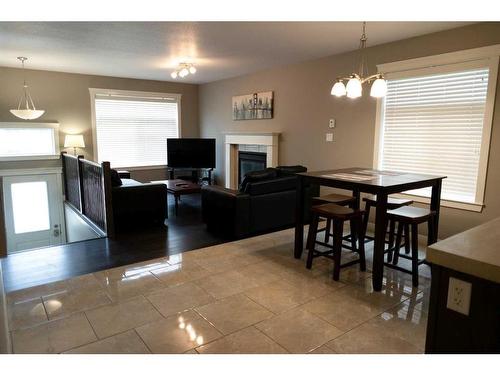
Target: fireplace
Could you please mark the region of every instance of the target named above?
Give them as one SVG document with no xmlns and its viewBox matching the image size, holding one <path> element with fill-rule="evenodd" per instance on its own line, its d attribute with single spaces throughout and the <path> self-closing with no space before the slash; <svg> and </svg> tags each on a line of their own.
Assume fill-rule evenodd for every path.
<svg viewBox="0 0 500 375">
<path fill-rule="evenodd" d="M 280 133 L 270 132 L 252 133 L 244 132 L 238 133 L 225 133 L 225 187 L 231 189 L 238 189 L 241 173 L 239 173 L 239 152 L 257 152 L 266 154 L 266 164 L 258 166 L 262 169 L 265 167 L 276 167 L 278 164 L 278 155 L 279 137 Z"/>
<path fill-rule="evenodd" d="M 267 162 L 266 164 L 267 157 L 266 153 L 262 152 L 238 151 L 238 168 L 239 184 L 241 184 L 246 173 L 258 170 L 262 170 L 266 168 Z"/>
</svg>

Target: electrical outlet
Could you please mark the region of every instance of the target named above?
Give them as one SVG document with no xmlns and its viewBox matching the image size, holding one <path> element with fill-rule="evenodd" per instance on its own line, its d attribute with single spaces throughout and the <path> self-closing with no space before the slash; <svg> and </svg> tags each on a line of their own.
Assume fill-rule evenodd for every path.
<svg viewBox="0 0 500 375">
<path fill-rule="evenodd" d="M 329 142 L 333 142 L 333 133 L 326 133 L 326 141 Z"/>
<path fill-rule="evenodd" d="M 458 279 L 451 277 L 450 276 L 449 280 L 447 302 L 447 308 L 468 316 L 469 315 L 471 295 L 471 283 Z"/>
<path fill-rule="evenodd" d="M 336 125 L 335 119 L 330 119 L 329 122 L 329 128 L 333 129 L 334 127 L 335 129 L 335 123 Z"/>
</svg>

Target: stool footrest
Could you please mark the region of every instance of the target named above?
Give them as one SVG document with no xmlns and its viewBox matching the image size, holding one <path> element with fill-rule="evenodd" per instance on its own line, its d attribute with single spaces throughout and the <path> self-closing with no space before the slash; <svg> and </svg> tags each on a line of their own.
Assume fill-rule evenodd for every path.
<svg viewBox="0 0 500 375">
<path fill-rule="evenodd" d="M 402 254 L 397 255 L 401 258 L 403 258 L 411 261 L 412 260 L 413 260 L 411 256 L 410 255 Z M 418 261 L 417 261 L 419 265 L 424 263 L 425 261 L 425 259 L 418 259 Z"/>
<path fill-rule="evenodd" d="M 391 263 L 384 262 L 384 266 L 388 267 L 389 268 L 397 270 L 408 274 L 412 274 L 412 271 L 399 266 L 395 265 Z"/>
<path fill-rule="evenodd" d="M 333 249 L 333 245 L 332 245 L 328 243 L 316 240 L 315 243 L 316 244 L 321 245 L 328 248 Z M 342 243 L 342 248 L 353 251 L 355 251 L 355 249 L 353 249 L 351 245 L 349 245 Z M 315 251 L 317 251 L 316 249 Z"/>
</svg>

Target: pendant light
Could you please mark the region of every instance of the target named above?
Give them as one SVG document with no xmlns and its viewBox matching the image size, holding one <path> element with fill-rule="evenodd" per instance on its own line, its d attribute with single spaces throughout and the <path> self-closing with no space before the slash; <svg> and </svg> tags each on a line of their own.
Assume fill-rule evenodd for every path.
<svg viewBox="0 0 500 375">
<path fill-rule="evenodd" d="M 184 63 L 184 62 L 179 64 L 177 68 L 171 73 L 171 77 L 176 80 L 178 77 L 183 78 L 190 74 L 195 74 L 197 70 L 193 63 Z"/>
<path fill-rule="evenodd" d="M 45 111 L 43 110 L 37 110 L 28 89 L 28 86 L 26 82 L 24 64 L 27 59 L 26 57 L 18 57 L 17 59 L 21 61 L 22 65 L 23 75 L 23 92 L 20 98 L 17 109 L 11 109 L 10 112 L 15 116 L 24 120 L 31 120 L 36 119 L 43 115 Z M 24 108 L 20 107 L 24 104 Z"/>
<path fill-rule="evenodd" d="M 370 92 L 371 97 L 380 98 L 385 96 L 387 92 L 387 82 L 381 73 L 374 74 L 368 77 L 366 72 L 367 66 L 365 59 L 365 51 L 367 39 L 366 34 L 366 22 L 363 22 L 362 33 L 360 40 L 359 51 L 361 58 L 359 69 L 359 73 L 353 73 L 348 77 L 342 78 L 338 78 L 334 84 L 331 91 L 331 95 L 338 97 L 346 96 L 353 99 L 362 96 L 363 84 L 369 82 L 373 81 Z M 347 80 L 347 84 L 343 83 Z"/>
</svg>

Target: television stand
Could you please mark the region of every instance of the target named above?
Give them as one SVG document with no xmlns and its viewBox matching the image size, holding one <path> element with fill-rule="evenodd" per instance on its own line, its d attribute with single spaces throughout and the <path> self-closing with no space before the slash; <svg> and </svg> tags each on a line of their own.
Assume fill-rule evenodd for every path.
<svg viewBox="0 0 500 375">
<path fill-rule="evenodd" d="M 199 174 L 199 170 L 203 170 L 207 171 L 209 177 L 205 177 L 201 178 L 201 181 L 206 181 L 210 186 L 212 183 L 212 176 L 213 168 L 177 168 L 168 167 L 167 165 L 167 169 L 169 177 L 172 180 L 177 178 L 177 179 L 181 178 L 182 179 L 189 179 L 189 177 L 187 176 L 180 176 L 176 177 L 175 175 L 175 171 L 189 171 L 191 172 L 191 176 L 190 180 L 197 183 L 200 181 Z"/>
</svg>

